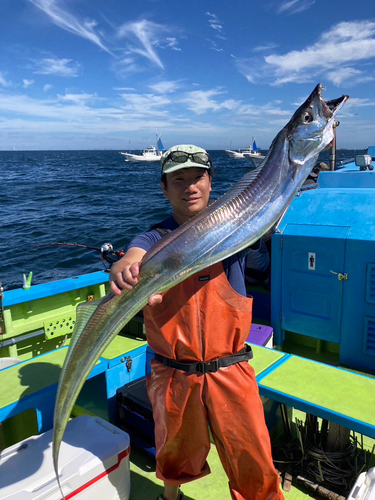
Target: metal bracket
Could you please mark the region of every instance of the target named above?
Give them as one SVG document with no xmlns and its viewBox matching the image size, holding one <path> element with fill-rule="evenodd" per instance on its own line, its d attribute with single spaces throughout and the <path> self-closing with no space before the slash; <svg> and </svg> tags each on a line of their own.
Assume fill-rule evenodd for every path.
<svg viewBox="0 0 375 500">
<path fill-rule="evenodd" d="M 121 358 L 120 362 L 126 364 L 127 371 L 130 372 L 132 367 L 132 363 L 133 363 L 131 356 L 127 356 L 129 357 L 125 357 Z"/>
<path fill-rule="evenodd" d="M 348 274 L 346 273 L 338 273 L 334 271 L 330 270 L 331 273 L 337 275 L 339 281 L 349 280 L 348 279 Z"/>
</svg>

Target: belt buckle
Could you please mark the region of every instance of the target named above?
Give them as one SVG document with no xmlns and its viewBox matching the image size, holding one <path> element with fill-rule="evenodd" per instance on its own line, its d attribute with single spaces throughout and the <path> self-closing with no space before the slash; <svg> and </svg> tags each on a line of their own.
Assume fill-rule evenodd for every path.
<svg viewBox="0 0 375 500">
<path fill-rule="evenodd" d="M 196 365 L 196 372 L 201 374 L 205 374 L 207 372 L 206 367 L 206 363 L 204 362 L 198 362 Z"/>
<path fill-rule="evenodd" d="M 207 362 L 198 362 L 196 366 L 196 372 L 203 374 L 205 374 L 211 372 L 217 372 L 220 368 L 218 359 Z"/>
</svg>

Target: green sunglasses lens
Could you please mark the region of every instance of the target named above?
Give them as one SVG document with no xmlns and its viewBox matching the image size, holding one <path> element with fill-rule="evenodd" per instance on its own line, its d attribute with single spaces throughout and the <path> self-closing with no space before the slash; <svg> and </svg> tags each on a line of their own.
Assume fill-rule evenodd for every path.
<svg viewBox="0 0 375 500">
<path fill-rule="evenodd" d="M 194 162 L 197 163 L 204 165 L 206 165 L 210 163 L 210 159 L 208 155 L 208 154 L 201 152 L 203 153 L 195 153 L 191 155 Z"/>
<path fill-rule="evenodd" d="M 170 156 L 170 161 L 177 163 L 183 163 L 187 161 L 190 155 L 187 153 L 179 151 L 175 151 L 177 152 L 172 152 Z"/>
</svg>

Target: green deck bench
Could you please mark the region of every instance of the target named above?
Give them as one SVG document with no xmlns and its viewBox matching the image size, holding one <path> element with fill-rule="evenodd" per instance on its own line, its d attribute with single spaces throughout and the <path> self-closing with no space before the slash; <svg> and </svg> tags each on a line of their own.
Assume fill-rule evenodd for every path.
<svg viewBox="0 0 375 500">
<path fill-rule="evenodd" d="M 261 395 L 288 406 L 330 421 L 364 435 L 375 439 L 375 378 L 338 367 L 332 366 L 294 355 L 284 354 L 275 360 L 275 355 L 278 351 L 268 350 L 262 347 L 252 345 L 254 352 L 254 362 L 259 364 L 254 366 Z M 251 359 L 250 364 L 254 364 Z"/>
<path fill-rule="evenodd" d="M 58 349 L 6 368 L 0 371 L 0 422 L 31 409 L 35 410 L 37 421 L 38 433 L 44 432 L 52 427 L 54 406 L 58 382 L 61 370 L 67 351 L 67 345 Z M 88 380 L 100 374 L 105 374 L 107 395 L 111 395 L 115 390 L 116 379 L 111 372 L 116 372 L 116 376 L 128 381 L 145 375 L 147 343 L 143 340 L 127 336 L 117 336 L 103 354 L 90 373 Z M 127 363 L 129 356 L 132 361 L 130 369 Z M 124 374 L 121 378 L 122 371 Z"/>
</svg>

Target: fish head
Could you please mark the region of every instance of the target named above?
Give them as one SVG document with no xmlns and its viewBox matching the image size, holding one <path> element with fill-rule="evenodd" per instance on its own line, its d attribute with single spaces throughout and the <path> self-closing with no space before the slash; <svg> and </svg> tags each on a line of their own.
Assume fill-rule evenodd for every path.
<svg viewBox="0 0 375 500">
<path fill-rule="evenodd" d="M 324 101 L 322 94 L 323 86 L 319 83 L 308 98 L 297 110 L 286 127 L 287 137 L 289 149 L 289 161 L 296 171 L 301 171 L 301 176 L 307 176 L 313 166 L 309 160 L 314 159 L 316 160 L 319 153 L 332 143 L 334 136 L 334 128 L 336 125 L 335 116 L 341 107 L 350 96 L 344 95 L 334 100 Z"/>
</svg>

